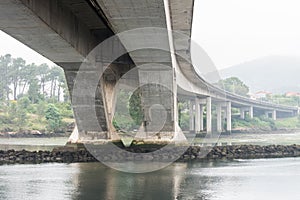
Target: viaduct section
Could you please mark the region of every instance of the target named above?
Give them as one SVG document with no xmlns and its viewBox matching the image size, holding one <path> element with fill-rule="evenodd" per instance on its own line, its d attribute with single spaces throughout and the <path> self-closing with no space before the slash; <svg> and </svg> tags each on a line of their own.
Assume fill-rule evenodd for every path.
<svg viewBox="0 0 300 200">
<path fill-rule="evenodd" d="M 217 121 L 216 132 L 224 131 L 222 124 L 226 120 L 226 131 L 231 132 L 232 107 L 239 109 L 241 118 L 264 114 L 273 118 L 294 116 L 298 114 L 298 108 L 278 105 L 253 100 L 226 92 L 212 85 L 204 80 L 190 63 L 191 59 L 190 53 L 191 49 L 190 39 L 183 39 L 168 32 L 152 39 L 151 34 L 145 33 L 144 39 L 150 43 L 156 43 L 170 51 L 168 52 L 157 49 L 143 49 L 127 53 L 117 59 L 112 59 L 112 54 L 117 50 L 125 51 L 136 41 L 120 38 L 114 39 L 106 44 L 106 50 L 97 55 L 96 61 L 109 66 L 104 72 L 97 85 L 93 102 L 94 107 L 90 106 L 91 102 L 88 98 L 89 84 L 90 77 L 95 76 L 95 70 L 104 70 L 96 68 L 86 69 L 80 74 L 86 77 L 86 88 L 82 88 L 82 94 L 72 95 L 75 84 L 75 78 L 79 72 L 79 68 L 91 51 L 104 40 L 119 33 L 133 29 L 149 27 L 156 27 L 180 32 L 190 38 L 192 27 L 193 8 L 194 0 L 65 0 L 1 0 L 0 5 L 0 29 L 49 59 L 64 69 L 69 89 L 71 94 L 74 113 L 80 136 L 85 140 L 113 139 L 117 136 L 112 122 L 115 109 L 116 85 L 122 76 L 134 68 L 139 67 L 131 81 L 132 85 L 142 85 L 150 82 L 159 84 L 151 84 L 140 89 L 144 117 L 142 127 L 155 130 L 159 120 L 155 121 L 162 112 L 159 108 L 152 109 L 152 104 L 162 104 L 167 113 L 166 122 L 162 128 L 161 132 L 175 132 L 178 121 L 177 100 L 182 99 L 189 101 L 190 123 L 190 131 L 195 132 L 205 131 L 213 133 L 212 118 L 212 109 L 216 108 Z M 96 110 L 97 119 L 85 117 Z M 166 88 L 160 85 L 164 80 L 169 80 Z M 193 90 L 179 83 L 188 83 Z"/>
</svg>

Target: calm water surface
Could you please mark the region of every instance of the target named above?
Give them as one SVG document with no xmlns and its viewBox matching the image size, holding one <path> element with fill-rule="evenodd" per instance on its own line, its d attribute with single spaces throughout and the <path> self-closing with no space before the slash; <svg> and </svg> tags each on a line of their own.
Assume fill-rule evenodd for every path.
<svg viewBox="0 0 300 200">
<path fill-rule="evenodd" d="M 0 138 L 0 149 L 3 150 L 10 150 L 8 149 L 20 150 L 25 149 L 30 151 L 41 150 L 51 150 L 56 147 L 65 145 L 69 138 L 65 137 L 51 137 L 49 138 Z"/>
<path fill-rule="evenodd" d="M 195 199 L 220 200 L 253 200 L 260 199 L 264 200 L 269 199 L 273 200 L 282 199 L 300 199 L 300 192 L 299 188 L 300 180 L 300 158 L 287 158 L 283 159 L 241 160 L 229 162 L 205 163 L 176 163 L 162 170 L 156 172 L 144 174 L 130 174 L 119 172 L 104 166 L 99 163 L 63 164 L 17 165 L 6 165 L 0 166 L 0 199 L 6 200 L 26 200 L 43 199 L 47 200 L 74 199 L 80 199 L 84 200 L 97 199 L 125 200 L 130 199 Z"/>
</svg>

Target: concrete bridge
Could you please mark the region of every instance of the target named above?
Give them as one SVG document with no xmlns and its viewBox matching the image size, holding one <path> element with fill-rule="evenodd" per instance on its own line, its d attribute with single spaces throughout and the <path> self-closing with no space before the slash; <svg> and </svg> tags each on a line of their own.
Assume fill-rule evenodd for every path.
<svg viewBox="0 0 300 200">
<path fill-rule="evenodd" d="M 193 9 L 194 0 L 69 0 L 1 0 L 0 5 L 0 29 L 46 57 L 64 69 L 68 85 L 72 98 L 73 109 L 81 139 L 114 139 L 117 135 L 112 122 L 114 115 L 117 83 L 127 74 L 137 66 L 141 66 L 131 78 L 131 84 L 142 85 L 150 80 L 159 84 L 141 87 L 142 108 L 144 115 L 142 127 L 150 131 L 156 131 L 160 124 L 160 120 L 155 121 L 155 116 L 162 113 L 160 108 L 154 109 L 152 104 L 162 104 L 166 113 L 165 122 L 159 131 L 167 133 L 176 132 L 178 121 L 178 113 L 177 104 L 178 100 L 184 100 L 189 102 L 190 111 L 190 131 L 195 132 L 206 131 L 210 134 L 214 131 L 212 123 L 212 109 L 216 108 L 217 123 L 216 132 L 226 131 L 231 132 L 231 124 L 232 108 L 239 108 L 241 118 L 257 116 L 265 114 L 275 120 L 280 117 L 290 117 L 298 114 L 298 108 L 257 101 L 226 92 L 207 82 L 196 70 L 191 64 L 191 43 L 190 39 L 192 27 Z M 133 44 L 140 42 L 141 38 L 137 37 L 128 38 L 124 37 L 115 38 L 107 43 L 105 51 L 101 51 L 95 58 L 102 68 L 87 69 L 79 72 L 80 66 L 84 63 L 86 58 L 97 45 L 116 34 L 133 29 L 146 27 L 155 27 L 168 30 L 157 35 L 153 32 L 141 32 L 143 41 L 152 46 L 158 45 L 170 51 L 168 52 L 151 48 L 132 51 L 121 56 L 117 59 L 113 59 L 114 52 L 129 50 Z M 95 87 L 93 105 L 90 107 L 89 91 L 89 80 L 102 70 L 103 72 L 99 82 Z M 73 94 L 76 85 L 75 78 L 80 75 L 87 78 L 80 93 Z M 188 37 L 178 38 L 170 30 L 180 32 Z M 96 119 L 90 117 L 90 113 L 95 113 Z M 161 83 L 167 84 L 167 89 L 160 85 Z M 225 131 L 222 124 L 226 120 Z M 155 62 L 155 70 L 152 69 Z M 106 69 L 102 67 L 108 65 Z M 168 79 L 168 83 L 163 82 Z M 208 61 L 209 65 L 213 64 Z"/>
</svg>

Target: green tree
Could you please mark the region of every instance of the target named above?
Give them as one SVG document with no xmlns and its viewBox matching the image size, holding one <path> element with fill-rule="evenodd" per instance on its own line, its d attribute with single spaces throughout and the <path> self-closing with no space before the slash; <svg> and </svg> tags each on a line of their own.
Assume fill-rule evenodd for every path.
<svg viewBox="0 0 300 200">
<path fill-rule="evenodd" d="M 21 83 L 22 87 L 20 87 L 20 94 L 22 95 L 24 94 L 27 87 L 29 85 L 34 81 L 37 80 L 37 67 L 33 62 L 32 64 L 24 66 L 24 68 L 21 72 L 20 75 Z"/>
<path fill-rule="evenodd" d="M 40 92 L 40 87 L 39 83 L 37 79 L 34 79 L 30 81 L 29 90 L 28 88 L 28 93 L 29 99 L 30 99 L 32 103 L 36 103 L 42 98 Z"/>
<path fill-rule="evenodd" d="M 44 64 L 39 65 L 37 68 L 37 75 L 39 78 L 42 91 L 42 94 L 45 98 L 46 94 L 45 87 L 46 84 L 49 71 L 49 67 L 48 65 L 44 63 Z"/>
<path fill-rule="evenodd" d="M 16 125 L 17 125 L 19 129 L 23 129 L 26 126 L 28 118 L 27 115 L 26 109 L 21 107 L 25 105 L 19 105 L 18 103 L 17 107 L 16 118 Z"/>
<path fill-rule="evenodd" d="M 178 115 L 179 125 L 182 130 L 189 130 L 189 118 L 188 105 L 186 102 L 178 102 Z"/>
<path fill-rule="evenodd" d="M 47 107 L 45 114 L 45 117 L 48 123 L 48 129 L 55 132 L 59 130 L 62 124 L 62 118 L 58 108 L 53 104 L 49 104 Z"/>
<path fill-rule="evenodd" d="M 9 75 L 10 83 L 12 84 L 13 90 L 13 99 L 16 100 L 17 100 L 18 93 L 18 89 L 22 84 L 22 80 L 21 75 L 22 77 L 22 71 L 24 70 L 25 66 L 25 60 L 24 60 L 21 58 L 15 58 L 17 59 L 13 59 L 13 63 L 9 69 Z"/>
<path fill-rule="evenodd" d="M 16 101 L 12 101 L 9 105 L 8 113 L 10 120 L 16 119 L 15 118 L 17 114 L 17 102 Z"/>
<path fill-rule="evenodd" d="M 27 109 L 30 105 L 30 101 L 28 97 L 26 96 L 23 97 L 18 100 L 18 106 L 22 109 Z"/>
<path fill-rule="evenodd" d="M 61 76 L 63 76 L 63 70 L 59 67 L 56 66 L 51 68 L 50 69 L 47 77 L 51 84 L 50 91 L 50 98 L 55 98 L 57 93 L 57 88 L 58 88 L 60 84 L 59 85 L 59 80 L 61 80 Z M 60 88 L 58 89 L 60 90 Z M 58 92 L 60 93 L 60 91 Z"/>
<path fill-rule="evenodd" d="M 10 54 L 6 54 L 5 56 L 1 56 L 0 59 L 0 100 L 9 100 L 9 95 L 11 91 L 9 85 L 10 85 L 9 76 L 9 71 L 11 68 L 12 62 L 12 58 Z"/>
<path fill-rule="evenodd" d="M 66 87 L 66 82 L 64 72 L 61 68 L 60 71 L 57 81 L 58 81 L 57 97 L 57 101 L 59 102 L 60 100 L 60 96 L 61 98 L 62 91 L 65 92 L 65 95 L 68 95 L 68 90 L 66 93 L 67 85 Z"/>
<path fill-rule="evenodd" d="M 140 126 L 142 123 L 144 119 L 144 114 L 141 105 L 141 94 L 140 90 L 136 90 L 130 97 L 129 102 L 129 111 L 130 115 L 134 121 L 136 125 Z"/>
<path fill-rule="evenodd" d="M 231 77 L 224 80 L 220 80 L 218 83 L 218 86 L 229 92 L 237 94 L 243 96 L 248 96 L 249 91 L 249 87 L 240 80 L 239 78 L 235 77 Z"/>
</svg>

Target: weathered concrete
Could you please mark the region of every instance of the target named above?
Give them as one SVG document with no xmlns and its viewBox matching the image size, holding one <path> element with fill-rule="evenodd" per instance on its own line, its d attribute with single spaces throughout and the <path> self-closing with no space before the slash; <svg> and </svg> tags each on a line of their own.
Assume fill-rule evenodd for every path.
<svg viewBox="0 0 300 200">
<path fill-rule="evenodd" d="M 203 131 L 204 129 L 204 107 L 202 103 L 200 106 L 200 131 Z"/>
<path fill-rule="evenodd" d="M 197 99 L 196 97 L 195 102 L 195 132 L 197 133 L 201 131 L 201 123 L 204 123 L 200 121 L 200 119 L 201 117 L 200 118 L 201 113 L 200 115 L 201 109 L 200 110 L 201 105 L 198 97 Z"/>
<path fill-rule="evenodd" d="M 190 100 L 189 103 L 189 122 L 190 132 L 194 132 L 195 129 L 193 128 L 195 127 L 194 124 L 195 123 L 194 118 L 194 101 Z"/>
<path fill-rule="evenodd" d="M 227 120 L 227 129 L 226 131 L 230 133 L 232 130 L 232 124 L 231 115 L 232 117 L 231 108 L 231 103 L 229 100 L 227 103 L 226 110 L 227 116 L 226 114 Z"/>
<path fill-rule="evenodd" d="M 144 49 L 128 53 L 137 67 L 143 65 L 143 67 L 139 68 L 139 74 L 140 86 L 147 84 L 149 85 L 147 87 L 142 87 L 141 93 L 144 113 L 144 130 L 151 132 L 160 129 L 160 121 L 155 122 L 154 118 L 149 116 L 154 115 L 154 112 L 167 112 L 167 117 L 165 125 L 160 131 L 175 131 L 174 121 L 176 121 L 174 118 L 175 112 L 173 108 L 175 108 L 174 101 L 173 86 L 173 73 L 170 53 L 155 49 Z M 120 33 L 132 29 L 150 27 L 155 27 L 166 28 L 166 20 L 163 0 L 150 1 L 142 0 L 133 0 L 127 1 L 119 0 L 109 1 L 97 0 L 114 32 L 115 33 Z M 126 38 L 120 38 L 125 47 L 130 47 L 133 39 L 138 43 L 156 42 L 161 46 L 163 46 L 169 50 L 168 35 L 162 35 L 158 37 L 154 34 L 145 32 L 143 37 L 140 41 L 138 36 L 133 36 L 131 40 L 127 40 Z M 163 106 L 166 111 L 160 111 L 151 109 L 154 104 L 159 104 Z M 165 70 L 164 67 L 169 67 L 170 70 Z M 148 63 L 152 63 L 151 65 L 145 66 Z M 159 68 L 160 64 L 162 66 L 160 71 Z M 153 63 L 157 63 L 155 67 Z M 151 85 L 148 83 L 156 83 Z"/>
<path fill-rule="evenodd" d="M 240 108 L 240 117 L 241 119 L 245 119 L 245 112 L 244 108 Z"/>
<path fill-rule="evenodd" d="M 217 111 L 216 109 L 217 115 L 217 132 L 220 133 L 222 132 L 222 106 L 221 104 L 217 104 Z"/>
<path fill-rule="evenodd" d="M 254 116 L 253 106 L 250 106 L 249 109 L 249 116 L 251 120 Z"/>
<path fill-rule="evenodd" d="M 110 137 L 110 133 L 114 131 L 112 124 L 113 103 L 114 95 L 113 89 L 117 80 L 127 71 L 132 68 L 132 62 L 128 55 L 123 56 L 114 63 L 104 74 L 96 88 L 96 93 L 94 103 L 86 98 L 87 92 L 89 88 L 82 88 L 82 94 L 76 96 L 72 95 L 75 80 L 80 66 L 84 59 L 95 46 L 107 38 L 113 35 L 112 30 L 108 26 L 104 18 L 100 16 L 91 5 L 87 1 L 83 0 L 6 0 L 0 2 L 0 28 L 2 30 L 46 57 L 60 66 L 64 68 L 67 82 L 72 100 L 74 113 L 81 137 L 92 138 L 103 138 Z M 104 52 L 100 55 L 101 62 L 107 64 L 112 62 L 110 55 Z M 81 73 L 85 73 L 87 83 L 94 74 L 93 69 Z M 89 118 L 89 113 L 93 112 L 94 108 L 96 111 L 97 119 Z M 107 51 L 116 48 L 120 48 L 117 43 L 107 47 Z M 96 107 L 90 107 L 92 103 Z"/>
<path fill-rule="evenodd" d="M 7 33 L 64 68 L 70 93 L 72 97 L 72 102 L 80 137 L 91 139 L 110 138 L 115 131 L 112 124 L 115 108 L 115 91 L 116 83 L 131 69 L 135 66 L 140 67 L 132 81 L 136 85 L 141 85 L 142 105 L 144 113 L 144 125 L 149 131 L 174 132 L 178 121 L 177 112 L 177 96 L 183 95 L 188 96 L 192 99 L 206 99 L 206 128 L 208 133 L 212 133 L 211 115 L 212 103 L 226 103 L 227 132 L 231 132 L 231 107 L 241 108 L 241 118 L 245 117 L 244 111 L 248 111 L 250 119 L 257 113 L 272 112 L 272 118 L 294 116 L 298 113 L 299 108 L 256 101 L 230 93 L 216 87 L 205 81 L 190 63 L 191 59 L 190 38 L 180 38 L 167 32 L 161 35 L 150 32 L 125 38 L 121 37 L 117 40 L 107 44 L 105 51 L 100 52 L 95 61 L 103 66 L 110 65 L 101 77 L 95 77 L 100 69 L 94 67 L 78 72 L 84 59 L 94 47 L 112 35 L 135 28 L 156 27 L 171 29 L 191 36 L 193 7 L 194 0 L 157 0 L 153 1 L 143 0 L 113 0 L 109 1 L 101 0 L 2 0 L 0 4 L 0 29 Z M 130 52 L 114 61 L 112 56 L 117 50 L 130 48 L 133 43 L 143 43 L 150 46 L 154 44 L 161 46 L 176 53 L 180 53 L 183 57 L 167 52 L 156 49 L 142 49 Z M 203 131 L 203 102 L 196 102 L 196 113 L 190 109 L 191 113 L 190 126 L 192 131 Z M 74 80 L 80 74 L 86 80 L 82 86 L 80 94 L 72 95 L 75 85 Z M 92 79 L 99 78 L 99 83 L 95 87 L 95 99 L 90 99 Z M 218 120 L 218 131 L 222 130 L 222 104 L 217 108 Z M 160 128 L 161 121 L 158 116 L 165 116 L 166 120 L 164 126 Z M 181 87 L 179 80 L 190 84 L 190 88 Z M 97 118 L 88 117 L 92 112 L 96 113 Z M 161 104 L 164 108 L 152 106 L 157 104 Z M 213 63 L 209 62 L 207 67 L 213 67 Z"/>
<path fill-rule="evenodd" d="M 206 127 L 207 133 L 208 135 L 212 134 L 212 104 L 211 97 L 207 97 L 206 100 L 207 101 L 206 104 Z"/>
</svg>

